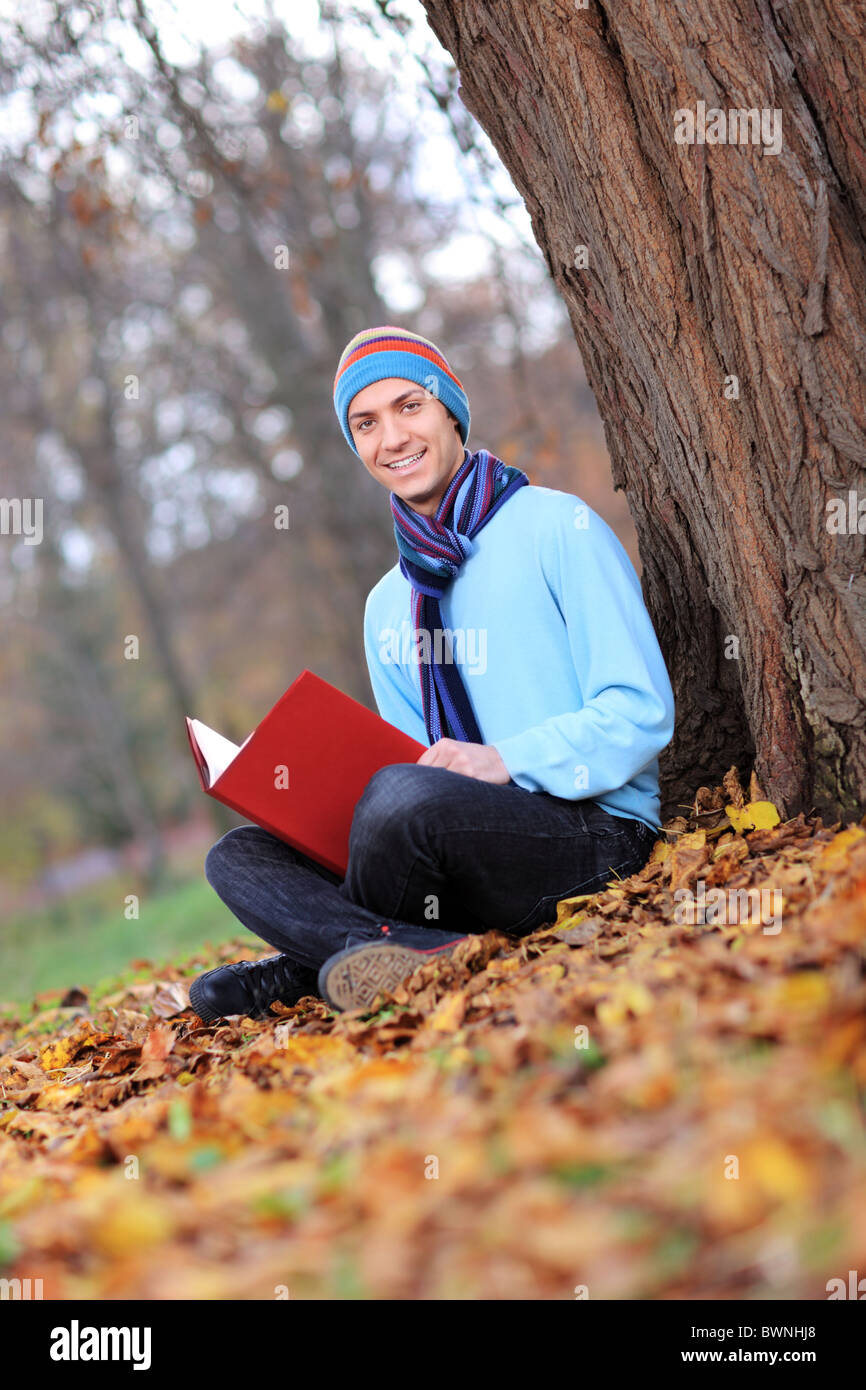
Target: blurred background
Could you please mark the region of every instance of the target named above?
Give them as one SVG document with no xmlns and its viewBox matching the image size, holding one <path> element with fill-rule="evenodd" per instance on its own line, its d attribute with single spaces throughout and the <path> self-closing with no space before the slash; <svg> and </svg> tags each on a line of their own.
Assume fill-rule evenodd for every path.
<svg viewBox="0 0 866 1390">
<path fill-rule="evenodd" d="M 306 666 L 374 709 L 361 643 L 365 594 L 397 558 L 387 497 L 346 445 L 332 409 L 332 383 L 341 350 L 358 329 L 388 322 L 435 339 L 465 382 L 472 409 L 470 448 L 485 446 L 540 484 L 578 494 L 610 523 L 640 571 L 625 495 L 613 492 L 601 423 L 562 307 L 510 179 L 458 97 L 459 77 L 413 0 L 329 4 L 298 0 L 168 4 L 145 0 L 92 3 L 20 3 L 0 17 L 0 424 L 0 622 L 0 999 L 5 1005 L 149 972 L 163 960 L 244 933 L 202 876 L 207 846 L 239 819 L 202 794 L 183 725 L 188 713 L 240 743 Z M 289 527 L 274 527 L 277 506 L 288 507 Z"/>
</svg>

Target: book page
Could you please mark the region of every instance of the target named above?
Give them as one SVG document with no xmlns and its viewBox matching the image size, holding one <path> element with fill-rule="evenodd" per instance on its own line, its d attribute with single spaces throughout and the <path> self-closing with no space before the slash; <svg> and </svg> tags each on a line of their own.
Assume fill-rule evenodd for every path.
<svg viewBox="0 0 866 1390">
<path fill-rule="evenodd" d="M 197 719 L 192 719 L 190 723 L 197 743 L 206 763 L 209 778 L 208 786 L 212 787 L 244 745 L 238 746 Z"/>
</svg>

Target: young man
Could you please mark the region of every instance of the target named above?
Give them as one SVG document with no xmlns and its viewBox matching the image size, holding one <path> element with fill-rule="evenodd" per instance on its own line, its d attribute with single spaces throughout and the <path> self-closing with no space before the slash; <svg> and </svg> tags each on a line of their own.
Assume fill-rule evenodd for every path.
<svg viewBox="0 0 866 1390">
<path fill-rule="evenodd" d="M 558 899 L 599 890 L 614 876 L 627 877 L 645 864 L 659 825 L 658 756 L 673 736 L 674 706 L 670 683 L 634 568 L 608 525 L 574 495 L 529 485 L 526 475 L 485 451 L 466 449 L 471 414 L 464 388 L 435 344 L 403 329 L 387 325 L 357 334 L 342 353 L 334 385 L 335 410 L 350 448 L 389 494 L 399 558 L 368 595 L 364 624 L 365 653 L 376 702 L 381 716 L 427 746 L 416 762 L 386 766 L 372 776 L 354 812 L 344 881 L 253 824 L 230 830 L 209 850 L 206 878 L 241 921 L 281 953 L 259 963 L 234 963 L 209 972 L 193 983 L 189 998 L 207 1022 L 231 1013 L 262 1015 L 274 998 L 289 1003 L 318 991 L 334 1009 L 366 1007 L 380 988 L 392 988 L 422 961 L 449 954 L 466 935 L 496 928 L 517 938 L 554 919 Z"/>
</svg>

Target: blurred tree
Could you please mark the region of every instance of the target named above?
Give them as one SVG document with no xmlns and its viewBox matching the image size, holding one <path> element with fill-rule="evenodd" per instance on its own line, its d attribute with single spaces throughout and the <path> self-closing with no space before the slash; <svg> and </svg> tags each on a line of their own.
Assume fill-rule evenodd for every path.
<svg viewBox="0 0 866 1390">
<path fill-rule="evenodd" d="M 66 757 L 80 720 L 83 758 L 90 739 L 86 701 L 52 697 L 45 684 L 84 659 L 119 709 L 108 720 L 126 745 L 155 818 L 161 823 L 195 785 L 181 717 L 191 712 L 240 742 L 304 664 L 371 704 L 360 635 L 365 593 L 396 560 L 388 498 L 346 446 L 332 410 L 332 384 L 339 353 L 359 327 L 396 320 L 438 339 L 471 382 L 473 439 L 513 458 L 537 480 L 573 488 L 577 478 L 619 529 L 629 526 L 626 510 L 611 507 L 600 429 L 565 316 L 537 250 L 506 224 L 520 201 L 501 186 L 474 121 L 450 107 L 456 79 L 449 63 L 420 62 L 428 106 L 406 105 L 394 88 L 395 63 L 371 64 L 345 11 L 324 10 L 323 41 L 313 59 L 273 15 L 238 38 L 178 55 L 178 28 L 154 28 L 145 5 L 127 0 L 98 7 L 51 4 L 0 22 L 0 97 L 5 115 L 0 174 L 0 263 L 5 287 L 0 326 L 0 415 L 19 494 L 42 493 L 55 559 L 36 546 L 22 569 L 0 557 L 0 581 L 19 633 L 36 624 L 10 727 L 28 728 L 29 745 Z M 107 778 L 70 765 L 63 792 L 78 809 L 82 835 L 143 824 Z M 458 150 L 451 178 L 430 178 L 424 141 L 438 129 Z M 488 264 L 468 271 L 459 250 L 441 254 L 467 232 L 489 246 Z M 129 631 L 142 639 L 135 682 L 117 678 L 120 643 Z M 412 309 L 396 314 L 381 289 L 397 282 Z M 43 637 L 56 630 L 56 662 L 45 664 Z M 481 172 L 464 186 L 461 159 L 480 161 Z M 289 530 L 274 526 L 274 508 L 288 505 Z M 15 769 L 17 794 L 25 795 L 27 760 Z M 33 794 L 42 798 L 41 763 L 33 758 Z M 231 813 L 207 800 L 222 829 Z"/>
</svg>

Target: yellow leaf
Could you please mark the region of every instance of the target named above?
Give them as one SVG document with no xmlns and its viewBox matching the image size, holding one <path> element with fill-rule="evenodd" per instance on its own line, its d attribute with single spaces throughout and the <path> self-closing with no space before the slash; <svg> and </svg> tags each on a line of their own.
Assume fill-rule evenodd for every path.
<svg viewBox="0 0 866 1390">
<path fill-rule="evenodd" d="M 844 867 L 848 863 L 849 851 L 855 843 L 866 836 L 866 832 L 858 825 L 853 824 L 838 833 L 834 837 L 823 849 L 817 859 L 818 865 L 823 868 L 836 869 Z"/>
<path fill-rule="evenodd" d="M 564 964 L 560 961 L 551 961 L 532 971 L 532 979 L 534 983 L 545 982 L 554 983 L 565 977 L 567 970 Z M 554 949 L 563 949 L 566 953 L 570 953 L 570 949 L 567 943 L 563 943 L 561 948 Z M 552 951 L 546 954 L 552 955 Z"/>
<path fill-rule="evenodd" d="M 284 1053 L 296 1065 L 311 1065 L 320 1061 L 327 1062 L 331 1061 L 338 1062 L 353 1054 L 353 1050 L 344 1038 L 324 1033 L 323 1035 L 303 1035 L 289 1036 Z"/>
<path fill-rule="evenodd" d="M 830 1001 L 831 993 L 830 984 L 826 976 L 820 971 L 798 971 L 789 975 L 779 982 L 773 993 L 773 1002 L 786 1010 L 811 1011 L 819 1009 Z"/>
<path fill-rule="evenodd" d="M 630 1012 L 637 1016 L 647 1013 L 653 1008 L 653 997 L 643 985 L 629 982 L 621 985 L 611 992 L 610 998 L 598 1004 L 596 1010 L 597 1016 L 604 1026 L 621 1024 Z"/>
<path fill-rule="evenodd" d="M 375 1100 L 401 1097 L 406 1094 L 407 1078 L 412 1076 L 412 1067 L 407 1064 L 407 1058 L 404 1054 L 393 1057 L 379 1057 L 366 1062 L 351 1062 L 322 1080 L 327 1083 L 317 1087 L 318 1092 L 344 1098 L 363 1092 L 365 1098 Z"/>
<path fill-rule="evenodd" d="M 37 1115 L 33 1110 L 16 1109 L 8 1113 L 8 1119 L 3 1119 L 8 1130 L 24 1134 L 31 1132 L 53 1138 L 68 1122 L 58 1116 L 50 1114 Z"/>
<path fill-rule="evenodd" d="M 653 998 L 651 994 L 642 984 L 633 983 L 624 987 L 627 1003 L 630 1010 L 637 1016 L 650 1012 L 653 1007 Z"/>
<path fill-rule="evenodd" d="M 501 960 L 493 960 L 488 963 L 486 970 L 488 977 L 495 979 L 516 972 L 521 968 L 522 962 L 518 956 L 514 955 Z"/>
<path fill-rule="evenodd" d="M 780 823 L 780 816 L 773 803 L 766 801 L 755 801 L 747 804 L 742 808 L 737 808 L 732 804 L 725 807 L 726 812 L 732 825 L 740 833 L 755 829 L 769 829 Z"/>
<path fill-rule="evenodd" d="M 83 1089 L 82 1083 L 67 1085 L 60 1083 L 46 1085 L 36 1099 L 35 1108 L 41 1110 L 54 1110 L 61 1109 L 73 1103 Z"/>
<path fill-rule="evenodd" d="M 430 1024 L 434 1029 L 444 1032 L 453 1032 L 462 1024 L 466 1007 L 466 999 L 462 991 L 455 991 L 446 996 L 435 1011 L 430 1020 Z"/>
<path fill-rule="evenodd" d="M 102 1212 L 91 1233 L 91 1241 L 101 1253 L 116 1257 L 125 1257 L 152 1246 L 163 1244 L 172 1235 L 172 1222 L 168 1213 L 158 1200 L 143 1192 L 124 1194 L 106 1212 Z"/>
<path fill-rule="evenodd" d="M 68 1066 L 72 1060 L 80 1046 L 80 1038 L 68 1037 L 46 1047 L 40 1054 L 39 1061 L 44 1071 L 60 1070 Z"/>
<path fill-rule="evenodd" d="M 289 103 L 284 95 L 280 91 L 275 89 L 268 94 L 265 104 L 268 111 L 285 112 L 288 108 Z"/>
<path fill-rule="evenodd" d="M 676 843 L 676 849 L 689 848 L 694 849 L 703 848 L 706 844 L 706 831 L 703 829 L 699 829 L 693 832 L 684 833 L 678 836 Z"/>
<path fill-rule="evenodd" d="M 594 895 L 584 895 L 560 900 L 557 904 L 557 916 L 554 925 L 559 927 L 567 922 L 571 924 L 573 919 L 580 920 L 584 914 L 580 912 L 580 905 L 590 902 Z"/>
<path fill-rule="evenodd" d="M 768 1196 L 795 1200 L 807 1194 L 810 1188 L 809 1171 L 787 1144 L 772 1136 L 767 1136 L 751 1142 L 746 1147 L 740 1167 L 740 1181 L 752 1179 L 758 1183 Z"/>
</svg>

